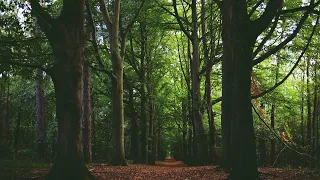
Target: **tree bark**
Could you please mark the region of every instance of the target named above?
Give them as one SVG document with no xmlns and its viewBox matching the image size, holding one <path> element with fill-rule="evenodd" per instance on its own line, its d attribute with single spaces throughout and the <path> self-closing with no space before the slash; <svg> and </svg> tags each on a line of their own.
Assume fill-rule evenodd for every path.
<svg viewBox="0 0 320 180">
<path fill-rule="evenodd" d="M 45 126 L 46 126 L 45 112 L 44 101 L 44 94 L 42 82 L 43 80 L 43 73 L 41 69 L 37 69 L 36 72 L 36 111 L 37 125 L 38 145 L 38 155 L 40 159 L 44 160 L 46 156 L 47 139 Z"/>
<path fill-rule="evenodd" d="M 196 0 L 192 0 L 192 6 L 191 4 L 192 14 L 192 35 L 191 33 L 192 40 L 191 38 L 192 44 L 192 67 L 191 65 L 192 71 L 192 101 L 193 115 L 193 119 L 195 127 L 195 132 L 196 152 L 194 152 L 195 158 L 194 156 L 197 165 L 201 165 L 206 164 L 207 158 L 207 140 L 206 133 L 204 129 L 203 121 L 201 111 L 200 113 L 201 105 L 201 100 L 200 85 L 201 81 L 200 72 L 200 63 L 199 44 L 199 40 L 197 30 L 198 32 L 197 11 L 197 2 Z"/>
<path fill-rule="evenodd" d="M 56 114 L 58 122 L 57 158 L 54 165 L 45 179 L 94 179 L 94 177 L 88 170 L 84 163 L 83 156 L 82 130 L 81 117 L 82 98 L 81 93 L 82 88 L 83 64 L 84 62 L 83 53 L 86 42 L 86 38 L 84 32 L 84 0 L 71 1 L 69 0 L 64 0 L 60 16 L 54 19 L 42 8 L 37 0 L 31 0 L 32 11 L 36 16 L 41 29 L 46 35 L 53 50 L 55 63 L 47 72 L 52 78 L 54 84 L 56 99 Z"/>
<path fill-rule="evenodd" d="M 83 83 L 82 98 L 83 96 L 82 103 L 82 107 L 83 113 L 82 111 L 83 131 L 83 136 L 84 156 L 84 162 L 87 163 L 91 163 L 92 161 L 92 131 L 91 127 L 92 123 L 91 117 L 92 113 L 91 104 L 91 69 L 86 63 L 83 68 Z"/>
<path fill-rule="evenodd" d="M 223 143 L 224 162 L 227 167 L 231 165 L 232 171 L 229 177 L 231 179 L 258 179 L 258 174 L 256 156 L 256 150 L 251 101 L 251 79 L 253 55 L 253 48 L 257 38 L 269 25 L 281 7 L 281 1 L 277 0 L 270 0 L 267 5 L 263 14 L 258 19 L 251 21 L 247 13 L 247 2 L 244 0 L 232 1 L 234 0 L 224 0 L 221 5 L 222 15 L 223 41 L 222 83 L 222 113 Z"/>
</svg>

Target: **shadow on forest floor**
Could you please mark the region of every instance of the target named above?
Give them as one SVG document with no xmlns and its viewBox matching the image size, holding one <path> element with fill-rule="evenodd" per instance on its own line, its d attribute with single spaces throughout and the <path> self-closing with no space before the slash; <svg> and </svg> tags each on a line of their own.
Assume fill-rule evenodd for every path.
<svg viewBox="0 0 320 180">
<path fill-rule="evenodd" d="M 156 180 L 219 180 L 226 179 L 229 173 L 215 166 L 187 167 L 175 166 L 169 166 L 159 163 L 161 164 L 156 166 L 140 165 L 133 165 L 126 167 L 103 166 L 99 165 L 93 166 L 88 166 L 90 172 L 98 179 L 107 179 L 109 180 L 116 179 L 149 180 L 149 179 Z M 259 172 L 261 172 L 261 179 L 266 179 L 279 180 L 286 179 L 290 180 L 294 179 L 301 180 L 313 180 L 320 179 L 320 169 L 295 169 L 273 168 L 259 168 Z M 15 179 L 41 179 L 45 174 L 49 172 L 50 168 L 2 168 L 0 171 L 0 180 Z"/>
</svg>

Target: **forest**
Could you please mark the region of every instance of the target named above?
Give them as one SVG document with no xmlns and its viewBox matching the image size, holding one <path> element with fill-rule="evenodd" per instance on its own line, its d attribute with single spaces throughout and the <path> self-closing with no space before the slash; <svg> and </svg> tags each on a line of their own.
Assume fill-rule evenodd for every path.
<svg viewBox="0 0 320 180">
<path fill-rule="evenodd" d="M 320 111 L 320 89 L 319 34 L 320 0 L 113 0 L 0 0 L 0 179 L 185 179 L 217 179 L 240 180 L 273 179 L 320 179 L 320 139 L 319 135 Z"/>
</svg>

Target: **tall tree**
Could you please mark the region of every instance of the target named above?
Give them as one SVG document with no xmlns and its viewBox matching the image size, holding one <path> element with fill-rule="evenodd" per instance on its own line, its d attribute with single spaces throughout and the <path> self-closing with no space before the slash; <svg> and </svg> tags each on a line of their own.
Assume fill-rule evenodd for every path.
<svg viewBox="0 0 320 180">
<path fill-rule="evenodd" d="M 222 83 L 222 119 L 223 149 L 225 166 L 233 168 L 229 178 L 234 179 L 257 179 L 258 175 L 256 157 L 256 151 L 251 102 L 251 93 L 250 89 L 253 57 L 253 48 L 257 38 L 268 26 L 278 11 L 282 6 L 282 0 L 271 0 L 269 1 L 263 14 L 257 20 L 251 21 L 247 11 L 247 2 L 243 0 L 234 1 L 230 0 L 223 0 L 220 5 L 222 14 L 223 42 Z"/>
<path fill-rule="evenodd" d="M 112 165 L 129 165 L 125 159 L 124 140 L 124 120 L 123 97 L 123 63 L 125 55 L 126 47 L 126 40 L 128 33 L 139 15 L 145 1 L 143 0 L 140 5 L 138 9 L 125 27 L 120 22 L 120 0 L 115 0 L 113 3 L 113 18 L 111 18 L 109 14 L 108 7 L 109 3 L 106 3 L 105 0 L 99 0 L 100 8 L 104 21 L 106 24 L 108 29 L 111 58 L 112 66 L 112 72 L 108 72 L 112 82 L 112 133 L 113 153 L 112 158 L 109 164 Z M 103 67 L 102 62 L 98 62 L 102 65 Z M 119 44 L 119 39 L 121 40 Z"/>
<path fill-rule="evenodd" d="M 36 16 L 41 29 L 45 34 L 48 39 L 54 54 L 54 64 L 51 68 L 47 69 L 47 73 L 51 76 L 55 87 L 56 103 L 56 113 L 58 121 L 58 147 L 56 161 L 51 170 L 45 179 L 95 179 L 88 170 L 84 163 L 83 156 L 82 131 L 81 116 L 82 98 L 81 94 L 82 86 L 83 66 L 84 60 L 83 53 L 86 42 L 86 38 L 84 28 L 84 0 L 63 0 L 63 6 L 59 17 L 54 18 L 49 15 L 40 4 L 38 0 L 31 0 L 32 13 Z"/>
<path fill-rule="evenodd" d="M 201 81 L 200 70 L 200 50 L 199 46 L 200 42 L 198 31 L 199 31 L 198 18 L 198 8 L 196 0 L 192 0 L 192 3 L 190 4 L 191 10 L 191 22 L 190 33 L 183 23 L 181 18 L 178 12 L 178 8 L 176 0 L 173 0 L 174 14 L 180 27 L 183 32 L 192 43 L 192 51 L 191 72 L 191 76 L 192 82 L 191 80 L 192 102 L 192 117 L 194 129 L 194 141 L 195 145 L 193 151 L 194 159 L 194 163 L 200 165 L 206 163 L 207 159 L 206 155 L 207 153 L 207 136 L 204 128 L 202 115 L 201 110 L 201 98 L 200 85 Z"/>
</svg>

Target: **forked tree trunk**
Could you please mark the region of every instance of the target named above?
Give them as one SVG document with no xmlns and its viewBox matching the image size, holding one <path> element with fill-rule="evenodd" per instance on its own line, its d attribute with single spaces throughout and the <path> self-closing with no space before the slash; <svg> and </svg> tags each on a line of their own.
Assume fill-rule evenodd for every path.
<svg viewBox="0 0 320 180">
<path fill-rule="evenodd" d="M 91 175 L 84 163 L 83 157 L 82 128 L 81 120 L 82 96 L 81 92 L 82 88 L 83 65 L 84 61 L 83 53 L 86 42 L 84 31 L 84 0 L 71 1 L 69 0 L 63 0 L 63 7 L 60 16 L 54 19 L 42 8 L 37 0 L 30 0 L 31 4 L 32 10 L 36 16 L 41 29 L 47 37 L 54 53 L 55 63 L 47 72 L 52 78 L 54 84 L 56 99 L 56 116 L 58 120 L 58 128 L 57 155 L 55 163 L 49 173 L 44 179 L 94 179 L 94 175 Z"/>
<path fill-rule="evenodd" d="M 92 136 L 91 123 L 92 125 L 91 116 L 92 112 L 91 105 L 91 68 L 87 65 L 85 64 L 83 68 L 83 86 L 82 97 L 83 95 L 82 105 L 83 113 L 82 111 L 83 131 L 83 137 L 84 155 L 84 159 L 85 163 L 91 163 L 92 161 Z"/>
<path fill-rule="evenodd" d="M 258 178 L 258 174 L 256 158 L 256 150 L 251 101 L 251 79 L 253 55 L 253 49 L 256 39 L 268 26 L 282 5 L 280 0 L 270 0 L 262 16 L 256 20 L 252 21 L 247 13 L 247 2 L 244 0 L 231 1 L 233 0 L 224 0 L 221 7 L 222 13 L 223 43 L 222 86 L 223 86 L 222 97 L 222 113 L 223 143 L 224 160 L 227 167 L 231 165 L 232 171 L 229 177 L 231 179 L 243 179 L 252 180 Z"/>
<path fill-rule="evenodd" d="M 36 115 L 37 121 L 38 149 L 38 154 L 40 159 L 45 159 L 46 155 L 47 140 L 46 136 L 45 123 L 46 123 L 45 119 L 44 100 L 44 93 L 42 85 L 43 77 L 43 73 L 41 69 L 37 69 L 36 72 Z"/>
</svg>

